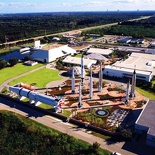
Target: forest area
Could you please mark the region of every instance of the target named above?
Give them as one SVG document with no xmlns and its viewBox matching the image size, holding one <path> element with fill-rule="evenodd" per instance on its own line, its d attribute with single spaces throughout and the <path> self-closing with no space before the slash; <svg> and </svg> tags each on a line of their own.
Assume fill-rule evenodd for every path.
<svg viewBox="0 0 155 155">
<path fill-rule="evenodd" d="M 124 24 L 127 20 L 132 19 L 138 18 L 142 16 L 149 16 L 154 14 L 154 12 L 123 12 L 119 11 L 111 12 L 106 11 L 108 12 L 81 12 L 51 13 L 42 13 L 12 14 L 8 14 L 0 15 L 0 43 L 3 43 L 23 39 L 32 38 L 30 37 L 44 36 L 49 34 L 53 34 L 59 32 L 64 32 L 70 30 L 84 28 L 88 27 L 101 25 L 105 24 L 118 22 Z M 116 31 L 118 30 L 113 27 L 111 31 L 107 31 L 104 33 L 119 33 Z"/>
<path fill-rule="evenodd" d="M 91 145 L 75 138 L 46 127 L 29 119 L 19 115 L 11 113 L 12 112 L 1 111 L 0 114 L 0 145 L 0 154 L 5 155 L 22 155 L 20 154 L 25 155 L 29 154 L 34 155 L 44 155 L 42 154 L 49 155 L 82 155 L 86 154 L 93 155 L 110 155 L 110 152 L 99 148 L 100 145 L 96 142 L 95 142 Z"/>
<path fill-rule="evenodd" d="M 85 31 L 81 34 L 85 35 L 92 34 L 99 34 L 100 36 L 107 35 L 115 35 L 132 36 L 134 38 L 155 38 L 155 16 L 153 16 L 147 19 L 145 19 L 134 21 L 130 21 L 118 22 L 118 25 L 113 26 L 104 28 L 99 28 L 86 31 Z"/>
</svg>

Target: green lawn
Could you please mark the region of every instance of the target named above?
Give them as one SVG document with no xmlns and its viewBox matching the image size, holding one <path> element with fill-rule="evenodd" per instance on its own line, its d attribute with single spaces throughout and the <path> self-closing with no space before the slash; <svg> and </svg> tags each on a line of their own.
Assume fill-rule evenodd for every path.
<svg viewBox="0 0 155 155">
<path fill-rule="evenodd" d="M 155 100 L 155 93 L 146 91 L 138 87 L 136 87 L 136 90 L 142 95 L 150 99 Z"/>
<path fill-rule="evenodd" d="M 52 81 L 61 80 L 61 77 L 59 75 L 59 71 L 55 70 L 53 70 L 49 69 L 43 68 L 39 70 L 29 74 L 25 76 L 24 76 L 12 81 L 11 83 L 10 81 L 10 85 L 14 85 L 21 82 L 29 84 L 31 84 L 35 83 L 35 86 L 41 88 L 45 88 L 46 84 Z"/>
<path fill-rule="evenodd" d="M 38 64 L 34 66 L 26 66 L 21 63 L 18 63 L 18 64 L 12 67 L 8 67 L 0 70 L 0 84 L 1 84 L 7 80 L 11 78 L 24 73 L 39 67 L 44 65 L 42 64 Z"/>
</svg>

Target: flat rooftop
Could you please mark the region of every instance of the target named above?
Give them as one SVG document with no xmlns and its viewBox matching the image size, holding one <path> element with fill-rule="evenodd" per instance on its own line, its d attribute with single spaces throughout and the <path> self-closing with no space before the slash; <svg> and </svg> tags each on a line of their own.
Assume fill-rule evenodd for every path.
<svg viewBox="0 0 155 155">
<path fill-rule="evenodd" d="M 141 113 L 141 114 L 138 119 L 136 123 L 136 124 L 144 126 L 149 128 L 148 133 L 148 134 L 153 135 L 155 136 L 155 124 L 154 122 L 155 118 L 155 114 L 154 116 L 155 112 L 155 101 L 153 100 L 149 100 L 145 107 Z"/>
<path fill-rule="evenodd" d="M 115 67 L 120 69 L 118 70 L 126 70 L 124 69 L 131 70 L 136 69 L 136 72 L 143 72 L 142 75 L 145 72 L 153 72 L 151 73 L 155 74 L 155 71 L 154 66 L 148 65 L 147 64 L 151 61 L 155 61 L 155 55 L 142 53 L 132 53 L 129 57 L 129 58 L 124 61 L 120 60 L 122 61 L 118 61 L 112 65 L 113 69 Z"/>
<path fill-rule="evenodd" d="M 49 50 L 63 46 L 65 45 L 63 44 L 59 44 L 56 43 L 52 44 L 48 44 L 44 46 L 43 46 L 42 50 Z"/>
<path fill-rule="evenodd" d="M 86 52 L 89 54 L 95 53 L 96 54 L 108 55 L 113 52 L 113 48 L 106 49 L 96 48 L 91 48 Z"/>
</svg>

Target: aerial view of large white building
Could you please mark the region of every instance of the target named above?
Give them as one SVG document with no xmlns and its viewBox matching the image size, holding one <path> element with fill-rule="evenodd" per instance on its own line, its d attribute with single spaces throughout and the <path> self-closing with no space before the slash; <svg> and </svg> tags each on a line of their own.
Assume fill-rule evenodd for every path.
<svg viewBox="0 0 155 155">
<path fill-rule="evenodd" d="M 134 69 L 136 69 L 136 78 L 139 79 L 144 80 L 149 82 L 155 74 L 155 55 L 148 54 L 142 53 L 133 53 L 127 58 L 129 59 L 123 60 L 125 61 L 121 60 L 114 63 L 115 64 L 105 66 L 103 73 L 104 75 L 108 75 L 108 76 L 121 78 L 126 77 L 131 77 L 133 73 Z"/>
<path fill-rule="evenodd" d="M 31 58 L 34 60 L 42 62 L 47 63 L 54 61 L 59 58 L 69 55 L 74 55 L 76 52 L 77 51 L 67 45 L 63 45 L 59 46 L 61 45 L 58 46 L 58 45 L 54 47 L 54 46 L 47 45 L 45 46 L 41 49 L 34 49 L 34 50 L 31 55 Z"/>
</svg>

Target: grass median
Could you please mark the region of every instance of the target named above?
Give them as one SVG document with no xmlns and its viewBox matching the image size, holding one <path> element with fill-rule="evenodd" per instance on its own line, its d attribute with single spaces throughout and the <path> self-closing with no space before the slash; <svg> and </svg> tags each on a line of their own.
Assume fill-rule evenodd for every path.
<svg viewBox="0 0 155 155">
<path fill-rule="evenodd" d="M 41 69 L 36 71 L 25 76 L 23 76 L 10 82 L 9 85 L 14 85 L 21 82 L 29 84 L 35 84 L 35 86 L 41 88 L 45 88 L 46 84 L 47 84 L 52 81 L 55 81 L 63 79 L 59 76 L 59 71 L 55 70 L 47 69 L 48 68 L 43 68 Z"/>
<path fill-rule="evenodd" d="M 39 67 L 43 66 L 43 64 L 38 64 L 34 66 L 28 66 L 21 64 L 23 63 L 19 63 L 14 66 L 12 67 L 7 67 L 3 69 L 0 70 L 0 84 L 1 84 L 7 80 L 14 77 L 22 74 L 32 70 Z"/>
</svg>

